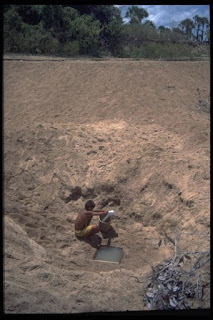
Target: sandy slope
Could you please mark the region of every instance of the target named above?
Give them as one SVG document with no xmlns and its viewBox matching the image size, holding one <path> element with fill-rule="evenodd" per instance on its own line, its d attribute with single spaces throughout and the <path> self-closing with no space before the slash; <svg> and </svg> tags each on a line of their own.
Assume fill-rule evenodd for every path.
<svg viewBox="0 0 213 320">
<path fill-rule="evenodd" d="M 5 261 L 5 311 L 9 313 L 18 312 L 29 313 L 54 312 L 63 313 L 101 311 L 143 310 L 142 285 L 133 276 L 137 276 L 143 283 L 151 271 L 149 263 L 155 265 L 164 259 L 173 255 L 173 246 L 165 242 L 158 248 L 158 241 L 165 238 L 164 232 L 172 236 L 178 232 L 193 232 L 192 236 L 184 233 L 180 239 L 179 251 L 209 249 L 209 201 L 210 197 L 209 142 L 209 62 L 163 62 L 120 60 L 94 61 L 89 60 L 35 61 L 30 61 L 4 61 L 4 153 Z M 120 265 L 96 262 L 92 260 L 95 248 L 76 239 L 74 233 L 74 222 L 78 211 L 88 199 L 93 199 L 100 208 L 113 208 L 117 214 L 111 223 L 119 236 L 112 239 L 111 245 L 123 247 L 124 256 Z M 204 308 L 209 306 L 209 296 L 206 292 Z"/>
</svg>

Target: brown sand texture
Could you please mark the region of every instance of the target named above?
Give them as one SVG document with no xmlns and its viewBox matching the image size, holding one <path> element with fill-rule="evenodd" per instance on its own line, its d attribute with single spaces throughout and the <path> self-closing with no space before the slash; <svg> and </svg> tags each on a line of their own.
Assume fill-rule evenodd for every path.
<svg viewBox="0 0 213 320">
<path fill-rule="evenodd" d="M 24 57 L 4 56 L 3 68 L 4 144 L 4 313 L 75 313 L 146 310 L 142 297 L 142 287 L 151 271 L 150 263 L 155 266 L 166 258 L 172 257 L 174 249 L 171 243 L 157 245 L 165 236 L 165 231 L 171 238 L 179 232 L 183 232 L 178 250 L 208 250 L 210 232 L 210 65 L 208 61 L 196 62 L 140 61 L 115 59 L 101 60 L 82 60 Z M 96 247 L 75 238 L 74 223 L 79 211 L 90 198 L 99 208 L 116 210 L 111 224 L 118 236 L 111 239 L 111 246 L 123 248 L 124 254 L 120 264 L 106 263 L 92 260 Z M 203 308 L 209 308 L 210 300 L 209 292 L 205 290 Z M 100 235 L 103 246 L 108 241 Z M 192 301 L 191 308 L 197 308 L 196 301 Z M 98 225 L 98 217 L 94 217 L 92 221 Z M 208 265 L 204 272 L 209 276 Z"/>
</svg>

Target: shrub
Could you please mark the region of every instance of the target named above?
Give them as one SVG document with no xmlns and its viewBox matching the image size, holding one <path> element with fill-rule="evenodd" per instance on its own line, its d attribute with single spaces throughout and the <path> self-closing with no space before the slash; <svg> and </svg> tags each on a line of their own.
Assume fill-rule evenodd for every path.
<svg viewBox="0 0 213 320">
<path fill-rule="evenodd" d="M 125 43 L 134 47 L 140 47 L 144 41 L 155 40 L 159 39 L 158 38 L 158 34 L 155 28 L 145 24 L 128 24 L 123 26 L 123 30 L 124 38 Z"/>
<path fill-rule="evenodd" d="M 130 57 L 135 58 L 155 59 L 170 60 L 190 60 L 198 58 L 200 58 L 204 55 L 203 50 L 194 49 L 193 47 L 187 44 L 175 43 L 177 44 L 171 43 L 148 43 L 148 42 L 137 48 L 138 47 L 133 47 L 130 52 Z M 206 49 L 205 52 L 207 56 L 207 49 Z"/>
<path fill-rule="evenodd" d="M 60 53 L 60 44 L 58 40 L 51 35 L 51 32 L 47 31 L 44 30 L 42 25 L 41 24 L 37 26 L 30 26 L 28 25 L 23 34 L 23 39 L 21 48 L 21 52 L 25 53 L 38 54 L 56 54 Z"/>
<path fill-rule="evenodd" d="M 73 42 L 69 42 L 64 45 L 63 49 L 63 53 L 68 56 L 75 56 L 79 55 L 80 46 L 79 45 L 79 41 L 71 41 Z"/>
</svg>

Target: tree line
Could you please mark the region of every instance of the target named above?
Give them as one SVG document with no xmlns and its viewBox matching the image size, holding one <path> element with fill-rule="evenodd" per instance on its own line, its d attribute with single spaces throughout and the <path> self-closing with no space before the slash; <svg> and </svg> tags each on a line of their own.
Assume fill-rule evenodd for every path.
<svg viewBox="0 0 213 320">
<path fill-rule="evenodd" d="M 193 19 L 186 19 L 175 25 L 170 28 L 164 26 L 156 27 L 152 21 L 147 19 L 149 15 L 147 11 L 134 5 L 128 8 L 126 16 L 130 22 L 124 23 L 122 18 L 120 8 L 111 5 L 3 5 L 4 15 L 4 25 L 3 29 L 4 39 L 4 52 L 24 53 L 31 54 L 49 54 L 71 56 L 87 55 L 88 56 L 98 56 L 109 55 L 117 57 L 131 57 L 136 52 L 144 52 L 148 43 L 150 48 L 154 47 L 151 43 L 165 42 L 170 43 L 180 43 L 185 41 L 198 42 L 202 43 L 205 39 L 209 40 L 209 22 L 207 18 L 196 15 Z"/>
</svg>

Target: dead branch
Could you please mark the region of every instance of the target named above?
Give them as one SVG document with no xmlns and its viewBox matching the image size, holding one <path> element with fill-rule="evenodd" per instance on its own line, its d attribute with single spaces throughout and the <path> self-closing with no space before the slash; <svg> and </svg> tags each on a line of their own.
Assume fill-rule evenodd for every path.
<svg viewBox="0 0 213 320">
<path fill-rule="evenodd" d="M 152 266 L 152 275 L 151 279 L 146 287 L 146 292 L 144 296 L 144 300 L 148 308 L 154 310 L 181 309 L 190 309 L 190 299 L 196 299 L 200 301 L 200 307 L 203 303 L 204 288 L 210 285 L 209 283 L 203 283 L 201 275 L 201 268 L 210 261 L 210 251 L 186 251 L 178 254 L 177 247 L 178 241 L 183 233 L 178 233 L 173 239 L 166 234 L 165 235 L 166 239 L 174 245 L 174 256 L 164 261 L 155 267 Z M 187 259 L 192 265 L 188 271 L 184 266 Z M 190 234 L 196 235 L 193 233 L 185 233 Z M 148 263 L 144 258 L 144 260 Z"/>
</svg>

